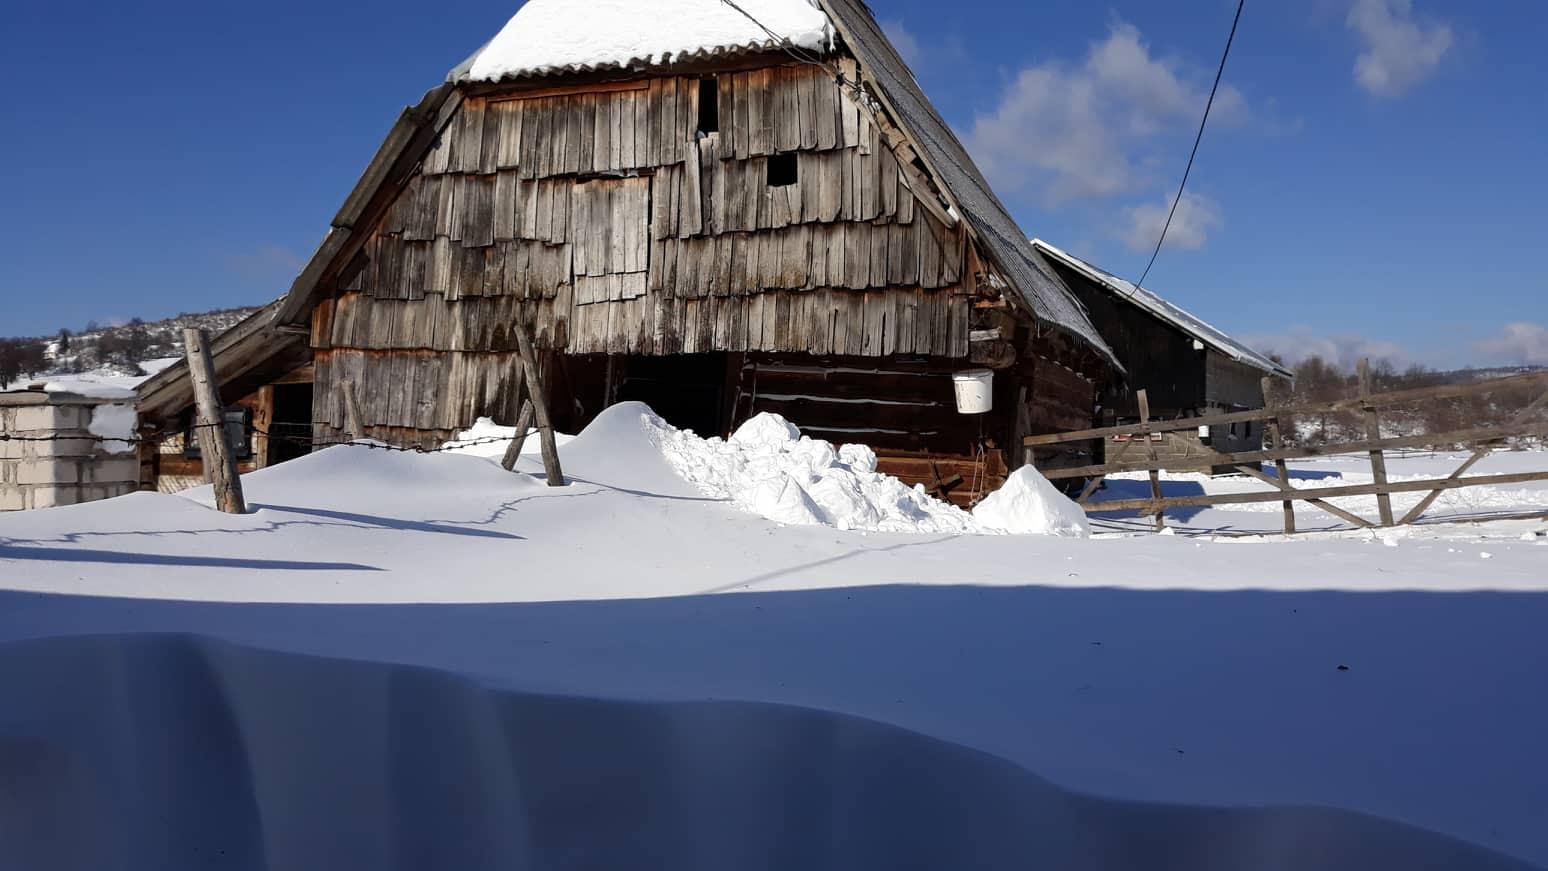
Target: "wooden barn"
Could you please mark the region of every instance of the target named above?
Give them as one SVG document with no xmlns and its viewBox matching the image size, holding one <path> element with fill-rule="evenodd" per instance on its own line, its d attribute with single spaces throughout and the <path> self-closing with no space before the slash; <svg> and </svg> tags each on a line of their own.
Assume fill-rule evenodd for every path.
<svg viewBox="0 0 1548 871">
<path fill-rule="evenodd" d="M 221 390 L 226 409 L 228 429 L 241 472 L 248 472 L 303 455 L 313 439 L 312 412 L 313 397 L 311 351 L 304 336 L 274 330 L 272 322 L 278 301 L 252 314 L 215 339 L 210 350 L 222 380 Z M 191 435 L 194 418 L 194 388 L 185 363 L 181 362 L 140 383 L 137 404 L 143 435 L 157 437 L 141 445 L 141 488 L 173 492 L 204 483 L 206 478 L 196 440 Z"/>
<path fill-rule="evenodd" d="M 1074 292 L 1128 373 L 1128 379 L 1109 382 L 1100 393 L 1099 426 L 1112 426 L 1140 420 L 1136 391 L 1146 389 L 1152 418 L 1171 419 L 1194 416 L 1210 411 L 1232 412 L 1264 408 L 1263 378 L 1293 379 L 1293 372 L 1148 290 L 1105 271 L 1040 239 L 1031 243 Z M 1225 452 L 1259 450 L 1264 445 L 1261 423 L 1242 423 L 1156 444 L 1158 454 L 1174 463 L 1167 468 L 1185 468 L 1193 445 Z M 1200 458 L 1199 468 L 1208 468 L 1210 463 Z"/>
<path fill-rule="evenodd" d="M 242 336 L 222 336 L 214 349 L 228 402 L 255 396 L 265 388 L 307 383 L 317 439 L 340 439 L 346 416 L 340 383 L 354 382 L 367 436 L 402 445 L 436 446 L 483 415 L 508 424 L 516 418 L 514 329 L 528 329 L 542 358 L 543 382 L 556 427 L 575 432 L 613 401 L 642 400 L 671 422 L 706 435 L 726 433 L 757 412 L 778 412 L 815 437 L 869 444 L 882 456 L 882 469 L 965 502 L 978 495 L 953 482 L 979 480 L 982 493 L 1020 462 L 1020 436 L 1090 426 L 1099 392 L 1123 371 L 1079 299 L 1015 223 L 860 0 L 766 0 L 744 5 L 759 21 L 718 0 L 682 0 L 666 22 L 656 3 L 641 7 L 654 20 L 590 22 L 582 0 L 530 0 L 493 40 L 402 115 L 331 223 L 331 231 L 284 298 Z M 993 371 L 993 410 L 983 414 L 958 413 L 951 375 L 977 367 Z M 154 426 L 184 426 L 180 368 L 149 388 L 163 395 L 144 418 Z M 660 42 L 646 56 L 569 53 L 631 29 Z M 567 40 L 566 28 L 604 28 L 593 40 Z"/>
</svg>

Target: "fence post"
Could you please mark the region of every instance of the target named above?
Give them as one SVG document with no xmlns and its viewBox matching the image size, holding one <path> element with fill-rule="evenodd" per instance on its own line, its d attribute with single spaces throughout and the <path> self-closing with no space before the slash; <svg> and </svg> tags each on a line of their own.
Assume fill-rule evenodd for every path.
<svg viewBox="0 0 1548 871">
<path fill-rule="evenodd" d="M 1367 440 L 1372 442 L 1381 440 L 1379 416 L 1374 405 L 1370 403 L 1372 388 L 1368 358 L 1360 358 L 1357 367 L 1361 405 L 1364 411 Z M 1369 452 L 1373 474 L 1373 483 L 1379 486 L 1385 486 L 1388 482 L 1384 453 L 1378 448 Z M 1382 526 L 1389 527 L 1394 525 L 1390 494 L 1378 491 L 1377 500 Z"/>
<path fill-rule="evenodd" d="M 1265 376 L 1260 383 L 1267 410 L 1276 413 L 1265 421 L 1269 433 L 1271 447 L 1277 451 L 1282 450 L 1284 446 L 1283 434 L 1276 406 L 1271 401 L 1274 378 Z M 1296 528 L 1293 500 L 1286 499 L 1282 504 L 1284 520 L 1284 530 L 1286 535 L 1295 534 Z M 1275 460 L 1275 467 L 1278 478 L 1283 484 L 1288 485 L 1289 481 L 1286 461 L 1281 458 Z"/>
<path fill-rule="evenodd" d="M 185 351 L 197 409 L 196 437 L 200 448 L 203 468 L 213 485 L 217 508 L 225 513 L 244 514 L 246 510 L 236 459 L 227 439 L 225 422 L 211 355 L 207 346 L 208 338 L 203 329 L 184 329 Z"/>
<path fill-rule="evenodd" d="M 556 442 L 535 360 L 535 351 L 524 325 L 516 324 L 513 328 L 517 338 L 518 352 L 525 375 L 525 381 L 539 431 L 545 472 L 549 486 L 563 486 L 565 482 L 557 451 Z"/>
<path fill-rule="evenodd" d="M 1147 390 L 1141 389 L 1137 393 L 1141 422 L 1144 426 L 1140 435 L 1145 441 L 1149 466 L 1149 478 L 1153 504 L 1155 526 L 1158 531 L 1165 529 L 1165 522 L 1162 504 L 1162 493 L 1159 476 L 1157 453 L 1149 431 L 1150 413 Z"/>
</svg>

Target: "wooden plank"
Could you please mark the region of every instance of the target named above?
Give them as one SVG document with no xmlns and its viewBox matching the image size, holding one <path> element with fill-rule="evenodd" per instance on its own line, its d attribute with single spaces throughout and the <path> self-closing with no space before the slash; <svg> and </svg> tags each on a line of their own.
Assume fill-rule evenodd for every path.
<svg viewBox="0 0 1548 871">
<path fill-rule="evenodd" d="M 534 410 L 534 415 L 539 429 L 545 473 L 549 486 L 561 486 L 565 483 L 559 460 L 553 427 L 548 413 L 544 387 L 536 365 L 536 354 L 525 327 L 520 324 L 514 324 L 513 329 L 516 335 L 518 352 Z"/>
<path fill-rule="evenodd" d="M 1219 426 L 1242 422 L 1260 421 L 1276 415 L 1309 415 L 1359 410 L 1362 404 L 1359 398 L 1279 407 L 1272 412 L 1262 409 L 1207 415 L 1152 423 L 1148 431 L 1180 431 L 1203 426 Z M 1466 385 L 1449 385 L 1371 395 L 1365 403 L 1381 407 L 1425 399 L 1485 394 L 1496 390 L 1539 385 L 1548 386 L 1548 373 L 1534 373 Z M 1382 439 L 1380 444 L 1389 449 L 1400 447 L 1418 447 L 1457 441 L 1470 441 L 1513 434 L 1508 430 L 1497 427 L 1428 436 Z M 1137 424 L 1026 437 L 1025 444 L 1047 444 L 1140 433 Z M 1370 450 L 1370 442 L 1358 442 L 1340 451 L 1330 451 L 1317 454 Z M 1273 459 L 1273 456 L 1260 456 L 1255 459 Z"/>
<path fill-rule="evenodd" d="M 487 99 L 489 103 L 507 102 L 518 103 L 552 97 L 564 97 L 582 94 L 616 94 L 646 90 L 649 81 L 641 79 L 632 79 L 627 81 L 601 82 L 588 84 L 564 86 L 542 87 L 490 95 Z"/>
<path fill-rule="evenodd" d="M 492 175 L 472 175 L 461 178 L 458 199 L 460 205 L 461 228 L 458 235 L 463 246 L 480 248 L 492 245 L 495 238 L 493 209 L 496 177 Z"/>
<path fill-rule="evenodd" d="M 795 148 L 805 151 L 814 151 L 818 146 L 817 122 L 818 88 L 827 86 L 826 81 L 820 78 L 814 71 L 803 66 L 794 69 L 792 84 L 795 91 L 795 107 L 796 117 L 794 123 L 799 135 L 799 141 Z"/>
<path fill-rule="evenodd" d="M 580 94 L 561 99 L 565 118 L 565 147 L 561 173 L 567 175 L 573 175 L 590 169 L 592 158 L 591 152 L 594 118 L 595 96 L 590 94 Z"/>
<path fill-rule="evenodd" d="M 513 169 L 520 165 L 521 153 L 522 129 L 524 115 L 521 103 L 509 102 L 491 102 L 485 110 L 498 122 L 498 140 L 494 155 L 494 169 L 499 170 Z"/>
<path fill-rule="evenodd" d="M 1281 450 L 1285 447 L 1279 417 L 1268 418 L 1266 425 L 1272 449 Z M 1285 535 L 1294 534 L 1296 527 L 1293 500 L 1286 500 L 1282 505 Z M 1274 389 L 1274 378 L 1264 376 L 1259 383 L 1266 407 L 1270 407 L 1268 402 Z M 1283 485 L 1288 486 L 1289 482 L 1288 470 L 1285 460 L 1275 460 L 1276 474 Z"/>
<path fill-rule="evenodd" d="M 1472 442 L 1501 437 L 1501 428 L 1491 427 L 1438 434 L 1385 438 L 1375 443 L 1364 441 L 1216 454 L 1222 465 L 1289 460 L 1367 452 L 1374 449 L 1418 448 Z M 1101 473 L 1113 473 L 1145 470 L 1144 464 L 1122 463 L 1099 465 L 1049 470 L 1044 476 L 1051 478 L 1077 477 Z M 1548 422 L 1535 424 L 1524 424 L 1512 430 L 1510 434 L 1525 436 L 1548 436 Z M 1027 444 L 1045 444 L 1076 440 L 1061 437 L 1068 434 L 1027 436 L 1023 441 Z M 1151 428 L 1157 433 L 1178 431 L 1171 421 L 1152 421 Z"/>
<path fill-rule="evenodd" d="M 1379 442 L 1381 438 L 1380 433 L 1379 414 L 1375 406 L 1365 404 L 1372 394 L 1368 359 L 1362 357 L 1357 364 L 1360 398 L 1365 405 L 1364 418 L 1367 440 L 1371 442 Z M 1387 484 L 1387 474 L 1384 453 L 1381 449 L 1372 449 L 1369 454 L 1373 475 L 1373 482 L 1378 485 Z M 1378 495 L 1378 507 L 1382 525 L 1390 527 L 1394 522 L 1390 496 L 1383 493 Z"/>
<path fill-rule="evenodd" d="M 1294 489 L 1295 499 L 1299 501 L 1408 492 L 1420 492 L 1434 488 L 1448 490 L 1479 486 L 1499 486 L 1548 480 L 1548 471 L 1471 476 L 1461 478 L 1390 482 L 1384 486 L 1376 484 Z M 1281 501 L 1284 497 L 1283 491 L 1274 490 L 1254 493 L 1227 493 L 1208 495 L 1167 497 L 1163 500 L 1165 508 L 1227 505 Z M 1148 508 L 1153 503 L 1149 498 L 1090 503 L 1088 510 L 1094 512 L 1122 511 Z"/>
<path fill-rule="evenodd" d="M 484 100 L 471 99 L 464 101 L 458 115 L 457 128 L 454 148 L 451 157 L 452 163 L 451 170 L 455 172 L 476 173 L 480 171 L 482 163 L 482 147 L 484 140 L 484 126 L 485 104 Z"/>
<path fill-rule="evenodd" d="M 1151 467 L 1148 474 L 1152 499 L 1155 527 L 1159 531 L 1165 528 L 1164 509 L 1162 503 L 1162 492 L 1159 477 L 1159 473 L 1155 467 L 1157 463 L 1157 455 L 1153 439 L 1144 438 L 1148 461 Z M 1141 389 L 1136 392 L 1141 424 L 1149 424 L 1150 414 L 1147 389 Z"/>
</svg>

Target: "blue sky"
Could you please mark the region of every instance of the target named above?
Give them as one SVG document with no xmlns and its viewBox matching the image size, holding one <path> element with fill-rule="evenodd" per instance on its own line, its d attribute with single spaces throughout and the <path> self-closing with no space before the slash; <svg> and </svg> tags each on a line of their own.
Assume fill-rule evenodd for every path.
<svg viewBox="0 0 1548 871">
<path fill-rule="evenodd" d="M 1548 68 L 1539 44 L 1548 27 L 1548 4 L 1527 0 L 1466 4 L 1433 0 L 1250 0 L 1183 208 L 1147 285 L 1225 329 L 1287 353 L 1370 354 L 1432 364 L 1548 362 L 1548 268 L 1537 259 L 1548 224 L 1548 112 L 1541 106 Z M 25 4 L 0 40 L 0 75 L 13 84 L 4 129 L 9 184 L 0 206 L 0 334 L 47 333 L 62 326 L 261 302 L 282 293 L 400 110 L 497 31 L 515 7 L 490 2 L 381 0 L 368 6 L 319 3 L 95 5 Z M 876 0 L 872 6 L 910 58 L 922 83 L 986 168 L 1025 229 L 1128 277 L 1138 277 L 1180 174 L 1235 4 L 1226 0 L 1092 4 L 995 0 Z"/>
</svg>

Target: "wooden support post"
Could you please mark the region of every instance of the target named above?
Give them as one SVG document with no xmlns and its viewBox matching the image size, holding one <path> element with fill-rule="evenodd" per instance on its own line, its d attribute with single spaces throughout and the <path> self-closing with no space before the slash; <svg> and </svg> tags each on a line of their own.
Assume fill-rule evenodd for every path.
<svg viewBox="0 0 1548 871">
<path fill-rule="evenodd" d="M 515 434 L 502 460 L 502 466 L 508 471 L 513 471 L 519 459 L 529 430 L 533 422 L 534 416 L 534 406 L 532 401 L 529 399 L 522 402 L 515 427 Z"/>
<path fill-rule="evenodd" d="M 1284 445 L 1282 429 L 1280 423 L 1280 419 L 1277 415 L 1265 421 L 1272 449 L 1281 451 Z M 1293 499 L 1282 502 L 1285 535 L 1293 535 L 1296 530 Z M 1266 406 L 1272 411 L 1273 405 L 1270 401 L 1274 379 L 1265 376 L 1261 381 L 1261 387 Z M 1275 461 L 1276 474 L 1287 490 L 1290 484 L 1286 463 L 1282 458 Z"/>
<path fill-rule="evenodd" d="M 540 436 L 545 472 L 549 486 L 561 486 L 565 484 L 558 454 L 555 438 L 535 360 L 535 352 L 525 327 L 519 323 L 512 326 L 517 338 L 519 355 Z"/>
<path fill-rule="evenodd" d="M 139 442 L 137 446 L 137 455 L 140 465 L 139 490 L 153 492 L 158 490 L 160 471 L 160 444 L 157 430 L 148 425 L 142 425 L 138 430 Z"/>
<path fill-rule="evenodd" d="M 345 416 L 345 439 L 352 442 L 365 436 L 356 393 L 353 382 L 348 380 L 342 380 L 339 385 L 343 396 Z"/>
<path fill-rule="evenodd" d="M 531 424 L 531 401 L 526 399 L 527 387 L 524 368 L 519 354 L 514 376 L 516 384 L 515 397 L 519 409 L 513 439 L 502 459 L 502 466 L 508 471 L 513 471 L 518 460 L 526 437 L 527 431 Z"/>
<path fill-rule="evenodd" d="M 274 413 L 274 387 L 266 384 L 257 391 L 257 404 L 253 414 L 253 440 L 252 449 L 254 468 L 261 469 L 267 467 L 269 463 L 270 441 L 269 432 L 273 425 Z"/>
<path fill-rule="evenodd" d="M 200 329 L 184 329 L 186 357 L 197 408 L 196 434 L 206 475 L 213 483 L 217 509 L 226 513 L 243 514 L 246 510 L 235 454 L 228 443 L 222 404 L 206 333 Z"/>
<path fill-rule="evenodd" d="M 1381 438 L 1378 412 L 1370 402 L 1372 393 L 1368 359 L 1362 357 L 1357 366 L 1361 404 L 1364 411 L 1366 431 L 1368 440 L 1377 442 Z M 1384 454 L 1380 448 L 1369 451 L 1373 475 L 1373 483 L 1379 486 L 1388 483 Z M 1394 525 L 1390 494 L 1380 492 L 1377 497 L 1379 511 L 1382 526 L 1389 527 Z"/>
<path fill-rule="evenodd" d="M 1137 393 L 1141 422 L 1144 426 L 1140 436 L 1145 439 L 1147 458 L 1150 465 L 1149 476 L 1153 505 L 1155 526 L 1158 531 L 1163 530 L 1165 526 L 1159 471 L 1156 467 L 1158 462 L 1155 446 L 1148 428 L 1150 413 L 1147 390 L 1141 389 Z"/>
</svg>

